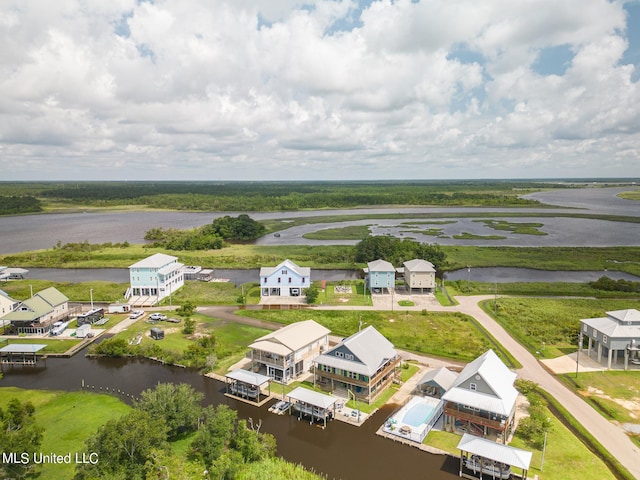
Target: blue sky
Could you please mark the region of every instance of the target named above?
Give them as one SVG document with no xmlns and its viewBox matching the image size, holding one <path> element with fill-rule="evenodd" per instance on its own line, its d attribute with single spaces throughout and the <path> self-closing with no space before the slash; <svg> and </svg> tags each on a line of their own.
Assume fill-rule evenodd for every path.
<svg viewBox="0 0 640 480">
<path fill-rule="evenodd" d="M 216 0 L 64 0 L 6 0 L 0 3 L 0 69 L 0 180 L 156 179 L 160 180 L 282 180 L 615 177 L 640 177 L 640 0 L 543 0 L 520 2 L 509 0 L 382 0 L 378 1 Z"/>
</svg>

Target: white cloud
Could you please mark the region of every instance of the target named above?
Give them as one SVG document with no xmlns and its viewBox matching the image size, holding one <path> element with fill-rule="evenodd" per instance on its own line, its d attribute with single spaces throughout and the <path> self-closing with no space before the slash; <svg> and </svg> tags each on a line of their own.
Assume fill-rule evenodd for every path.
<svg viewBox="0 0 640 480">
<path fill-rule="evenodd" d="M 623 3 L 603 0 L 527 1 L 379 0 L 361 8 L 355 0 L 305 2 L 292 0 L 161 0 L 151 1 L 9 0 L 0 3 L 0 90 L 0 170 L 2 179 L 57 178 L 171 178 L 198 179 L 323 178 L 542 177 L 568 174 L 640 176 L 640 87 L 636 79 L 639 66 L 620 64 L 628 44 L 626 31 L 638 27 L 626 18 Z M 567 46 L 573 57 L 562 75 L 540 75 L 535 67 L 543 48 Z"/>
</svg>

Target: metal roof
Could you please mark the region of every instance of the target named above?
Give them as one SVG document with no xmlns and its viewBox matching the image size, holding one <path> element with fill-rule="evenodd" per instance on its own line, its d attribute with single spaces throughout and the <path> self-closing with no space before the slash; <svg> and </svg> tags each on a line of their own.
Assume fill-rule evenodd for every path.
<svg viewBox="0 0 640 480">
<path fill-rule="evenodd" d="M 629 309 L 627 310 L 622 310 L 607 312 L 607 317 L 584 319 L 580 322 L 589 326 L 607 336 L 613 339 L 640 339 L 640 312 L 635 309 Z"/>
<path fill-rule="evenodd" d="M 255 343 L 249 346 L 252 348 L 256 348 L 264 351 L 268 351 L 285 355 L 291 352 L 296 351 L 313 343 L 321 339 L 330 333 L 330 330 L 324 327 L 313 320 L 307 320 L 288 325 L 257 339 Z M 284 351 L 281 346 L 287 347 L 288 351 Z M 268 347 L 268 344 L 273 344 L 273 347 Z"/>
<path fill-rule="evenodd" d="M 237 369 L 233 371 L 226 374 L 225 377 L 248 384 L 256 386 L 260 386 L 271 381 L 270 377 L 256 373 L 241 369 Z"/>
<path fill-rule="evenodd" d="M 287 259 L 275 267 L 262 267 L 259 274 L 261 277 L 265 276 L 269 276 L 275 272 L 284 268 L 292 271 L 302 277 L 310 277 L 311 270 L 310 267 L 301 267 Z"/>
<path fill-rule="evenodd" d="M 526 470 L 528 470 L 532 459 L 532 452 L 496 443 L 492 441 L 478 437 L 465 433 L 457 446 L 459 450 L 473 454 L 485 458 Z"/>
<path fill-rule="evenodd" d="M 421 379 L 418 383 L 419 384 L 430 382 L 435 382 L 446 391 L 448 390 L 455 381 L 457 377 L 457 374 L 449 370 L 445 367 L 440 367 L 440 368 L 432 370 L 426 373 Z"/>
<path fill-rule="evenodd" d="M 391 272 L 395 273 L 395 269 L 391 263 L 385 260 L 379 259 L 371 262 L 368 262 L 367 267 L 365 270 L 369 272 Z"/>
<path fill-rule="evenodd" d="M 388 361 L 398 355 L 392 343 L 390 342 L 372 326 L 369 326 L 363 330 L 356 333 L 345 339 L 326 353 L 315 358 L 316 363 L 323 364 L 340 368 L 370 376 L 374 375 L 377 370 Z M 343 347 L 347 349 L 355 356 L 354 360 L 347 360 L 341 357 L 336 357 L 333 353 Z"/>
<path fill-rule="evenodd" d="M 434 266 L 432 263 L 422 259 L 412 259 L 414 260 L 407 261 L 403 263 L 404 267 L 412 272 L 435 272 Z"/>
<path fill-rule="evenodd" d="M 335 397 L 301 387 L 298 387 L 286 395 L 291 399 L 297 400 L 314 406 L 326 409 L 330 408 L 338 399 Z"/>
<path fill-rule="evenodd" d="M 47 347 L 47 344 L 10 344 L 0 349 L 0 353 L 35 353 Z"/>
<path fill-rule="evenodd" d="M 160 268 L 170 263 L 177 261 L 177 257 L 176 257 L 161 253 L 156 253 L 136 263 L 129 266 L 129 268 Z"/>
</svg>

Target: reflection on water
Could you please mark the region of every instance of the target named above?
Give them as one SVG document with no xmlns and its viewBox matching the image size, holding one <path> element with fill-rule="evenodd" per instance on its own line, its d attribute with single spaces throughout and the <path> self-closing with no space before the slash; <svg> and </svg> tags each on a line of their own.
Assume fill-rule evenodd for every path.
<svg viewBox="0 0 640 480">
<path fill-rule="evenodd" d="M 393 406 L 385 406 L 360 427 L 354 427 L 338 421 L 332 421 L 324 430 L 294 416 L 279 416 L 267 412 L 269 404 L 259 409 L 223 396 L 225 386 L 220 382 L 200 375 L 189 369 L 167 366 L 145 359 L 128 360 L 122 359 L 91 359 L 85 357 L 81 353 L 69 359 L 48 358 L 46 368 L 17 368 L 5 371 L 5 376 L 0 382 L 0 386 L 13 386 L 32 389 L 80 390 L 82 382 L 100 392 L 100 387 L 118 390 L 137 397 L 143 390 L 164 382 L 187 383 L 205 395 L 205 404 L 215 404 L 224 403 L 237 410 L 241 418 L 252 418 L 254 424 L 262 420 L 261 431 L 275 435 L 278 443 L 278 454 L 291 462 L 300 463 L 332 478 L 349 479 L 408 478 L 427 478 L 435 480 L 452 480 L 456 478 L 457 460 L 447 456 L 434 455 L 376 436 L 375 432 L 391 412 Z"/>
</svg>

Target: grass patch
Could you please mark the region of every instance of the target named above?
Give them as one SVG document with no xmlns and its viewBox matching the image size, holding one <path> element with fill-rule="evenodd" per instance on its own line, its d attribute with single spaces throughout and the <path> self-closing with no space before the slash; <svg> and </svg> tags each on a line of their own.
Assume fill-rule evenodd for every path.
<svg viewBox="0 0 640 480">
<path fill-rule="evenodd" d="M 629 200 L 633 200 L 640 201 L 640 190 L 633 190 L 631 191 L 622 192 L 616 196 L 618 196 L 618 197 Z"/>
<path fill-rule="evenodd" d="M 640 383 L 638 377 L 638 372 L 630 371 L 604 371 L 600 372 L 581 372 L 576 379 L 575 374 L 564 374 L 558 376 L 569 388 L 580 395 L 606 418 L 619 422 L 637 423 L 640 412 L 640 407 L 634 410 L 630 407 L 640 402 Z M 629 409 L 622 404 L 627 401 Z"/>
<path fill-rule="evenodd" d="M 632 292 L 610 291 L 600 290 L 587 283 L 551 282 L 550 283 L 540 282 L 488 283 L 490 282 L 479 282 L 463 280 L 446 281 L 446 286 L 460 295 L 492 295 L 496 294 L 503 295 L 528 296 L 569 297 L 625 298 L 634 299 L 638 299 L 638 293 Z"/>
<path fill-rule="evenodd" d="M 397 302 L 399 306 L 406 307 L 410 307 L 415 306 L 415 303 L 413 301 L 407 300 L 401 300 Z"/>
<path fill-rule="evenodd" d="M 506 239 L 507 237 L 496 235 L 482 235 L 472 234 L 467 232 L 463 232 L 460 234 L 453 235 L 453 238 L 459 240 L 497 240 Z"/>
<path fill-rule="evenodd" d="M 53 452 L 60 455 L 72 452 L 72 458 L 76 452 L 82 452 L 85 440 L 97 431 L 98 427 L 110 420 L 118 418 L 130 411 L 130 407 L 116 397 L 84 392 L 74 392 L 70 393 L 51 391 L 24 390 L 13 387 L 2 387 L 0 391 L 0 403 L 6 405 L 13 397 L 23 401 L 31 401 L 36 408 L 35 414 L 37 423 L 44 428 L 44 433 L 41 451 L 45 453 Z M 45 464 L 38 468 L 41 478 L 72 478 L 75 471 L 75 463 Z"/>
<path fill-rule="evenodd" d="M 94 302 L 111 302 L 124 301 L 124 294 L 129 286 L 129 283 L 119 283 L 100 281 L 83 282 L 79 283 L 65 282 L 56 282 L 47 280 L 30 279 L 26 280 L 14 280 L 2 285 L 2 289 L 11 296 L 17 300 L 25 300 L 31 297 L 31 287 L 35 293 L 53 286 L 66 296 L 72 301 L 79 302 L 89 302 L 91 299 L 91 290 L 93 290 L 93 298 Z"/>
<path fill-rule="evenodd" d="M 364 291 L 364 281 L 355 281 L 351 282 L 337 282 L 327 283 L 325 291 L 320 293 L 315 303 L 321 305 L 340 306 L 371 306 L 372 302 L 370 293 Z M 351 293 L 346 293 L 342 287 L 351 287 Z"/>
<path fill-rule="evenodd" d="M 324 229 L 303 234 L 303 238 L 319 240 L 361 240 L 371 233 L 368 225 L 352 225 L 347 227 Z"/>
<path fill-rule="evenodd" d="M 548 233 L 538 230 L 545 225 L 541 223 L 525 222 L 511 222 L 504 220 L 487 219 L 483 220 L 475 220 L 473 221 L 483 223 L 487 226 L 495 230 L 504 231 L 508 231 L 516 234 L 537 235 L 546 235 Z"/>
</svg>

